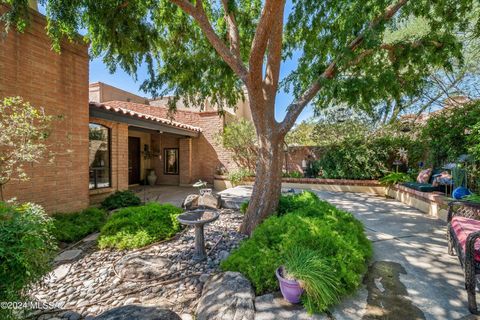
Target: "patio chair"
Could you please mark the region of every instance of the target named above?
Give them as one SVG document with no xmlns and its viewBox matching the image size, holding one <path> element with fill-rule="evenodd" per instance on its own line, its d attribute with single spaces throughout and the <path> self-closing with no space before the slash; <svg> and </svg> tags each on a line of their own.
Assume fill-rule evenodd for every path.
<svg viewBox="0 0 480 320">
<path fill-rule="evenodd" d="M 464 201 L 451 201 L 448 206 L 448 214 L 447 219 L 448 225 L 447 229 L 448 251 L 449 255 L 454 255 L 454 249 L 464 271 L 465 279 L 465 286 L 468 296 L 468 307 L 470 312 L 474 314 L 478 314 L 476 299 L 476 275 L 480 273 L 480 241 L 476 241 L 480 238 L 480 204 Z"/>
</svg>

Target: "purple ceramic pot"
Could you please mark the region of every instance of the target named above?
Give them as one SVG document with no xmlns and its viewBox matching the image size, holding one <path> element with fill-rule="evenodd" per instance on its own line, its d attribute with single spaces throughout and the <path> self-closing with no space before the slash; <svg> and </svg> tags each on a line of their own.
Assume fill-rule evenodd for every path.
<svg viewBox="0 0 480 320">
<path fill-rule="evenodd" d="M 304 290 L 300 285 L 298 281 L 294 280 L 290 280 L 283 278 L 283 267 L 279 267 L 276 271 L 276 275 L 279 281 L 281 291 L 284 298 L 291 303 L 295 304 L 299 303 L 302 294 Z"/>
</svg>

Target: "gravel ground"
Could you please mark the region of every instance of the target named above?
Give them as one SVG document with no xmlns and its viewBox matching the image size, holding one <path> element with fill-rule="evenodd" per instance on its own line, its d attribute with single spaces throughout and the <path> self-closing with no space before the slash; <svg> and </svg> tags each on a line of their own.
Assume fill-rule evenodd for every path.
<svg viewBox="0 0 480 320">
<path fill-rule="evenodd" d="M 44 303 L 55 303 L 60 308 L 36 314 L 35 319 L 88 319 L 114 307 L 131 304 L 140 304 L 146 306 L 160 306 L 174 311 L 185 318 L 194 313 L 204 282 L 214 273 L 219 271 L 219 263 L 228 256 L 230 251 L 238 246 L 239 242 L 244 238 L 238 231 L 243 216 L 241 212 L 225 209 L 221 211 L 219 219 L 205 226 L 205 237 L 208 259 L 197 263 L 192 260 L 194 249 L 194 228 L 187 228 L 178 235 L 176 239 L 161 243 L 139 250 L 114 251 L 110 250 L 98 250 L 95 241 L 90 241 L 90 245 L 84 241 L 69 249 L 81 249 L 82 253 L 76 261 L 67 263 L 57 263 L 53 272 L 30 290 L 30 297 Z"/>
</svg>

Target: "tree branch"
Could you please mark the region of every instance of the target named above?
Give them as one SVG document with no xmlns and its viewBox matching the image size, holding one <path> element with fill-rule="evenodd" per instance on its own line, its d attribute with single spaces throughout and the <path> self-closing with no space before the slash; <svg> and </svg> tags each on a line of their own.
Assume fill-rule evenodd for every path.
<svg viewBox="0 0 480 320">
<path fill-rule="evenodd" d="M 169 0 L 176 5 L 195 20 L 210 43 L 221 57 L 244 83 L 247 81 L 248 70 L 240 59 L 234 55 L 222 40 L 218 36 L 212 26 L 203 8 L 202 2 L 201 0 L 197 0 L 195 6 L 191 3 L 185 0 Z"/>
<path fill-rule="evenodd" d="M 284 11 L 283 4 L 284 0 L 266 0 L 260 18 L 252 43 L 251 51 L 249 61 L 250 79 L 256 86 L 260 86 L 262 80 L 264 56 L 267 48 L 268 41 L 271 35 L 271 31 L 275 21 L 278 17 L 279 11 Z"/>
<path fill-rule="evenodd" d="M 332 61 L 322 74 L 316 79 L 304 93 L 287 108 L 287 114 L 281 124 L 279 129 L 281 134 L 286 134 L 291 128 L 300 114 L 308 103 L 309 103 L 320 90 L 322 86 L 321 82 L 326 79 L 332 79 L 335 75 L 338 59 Z M 348 44 L 347 49 L 354 52 L 363 42 L 367 33 L 368 32 L 376 28 L 382 22 L 390 20 L 409 0 L 399 0 L 394 4 L 387 7 L 383 14 L 374 19 L 365 30 L 358 35 L 355 39 Z"/>
<path fill-rule="evenodd" d="M 275 98 L 278 87 L 280 72 L 280 67 L 282 59 L 281 54 L 282 54 L 283 34 L 283 20 L 285 1 L 283 1 L 282 5 L 282 9 L 274 23 L 272 27 L 270 38 L 268 42 L 268 49 L 267 58 L 266 73 L 264 81 L 264 90 L 265 90 L 267 99 L 271 100 Z"/>
<path fill-rule="evenodd" d="M 240 47 L 240 39 L 238 27 L 235 20 L 234 13 L 229 10 L 228 3 L 229 0 L 221 0 L 225 13 L 225 19 L 227 23 L 230 46 L 231 52 L 232 50 L 233 55 L 237 57 L 237 59 L 241 60 Z"/>
</svg>

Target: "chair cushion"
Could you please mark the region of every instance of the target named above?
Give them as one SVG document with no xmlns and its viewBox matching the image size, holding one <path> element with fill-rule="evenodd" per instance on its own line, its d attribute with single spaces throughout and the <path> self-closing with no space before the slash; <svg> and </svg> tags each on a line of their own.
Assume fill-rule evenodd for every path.
<svg viewBox="0 0 480 320">
<path fill-rule="evenodd" d="M 451 226 L 460 245 L 460 246 L 465 254 L 467 237 L 472 233 L 480 230 L 480 221 L 478 220 L 463 217 L 459 216 L 454 216 L 451 222 Z M 475 260 L 480 262 L 480 238 L 475 243 Z"/>
<path fill-rule="evenodd" d="M 430 184 L 426 183 L 408 182 L 406 183 L 403 184 L 403 185 L 409 188 L 422 192 L 445 191 L 443 190 L 445 189 L 440 186 L 435 187 Z"/>
<path fill-rule="evenodd" d="M 432 175 L 432 169 L 430 168 L 428 169 L 427 169 L 420 171 L 416 180 L 419 183 L 429 183 L 430 179 Z"/>
</svg>

